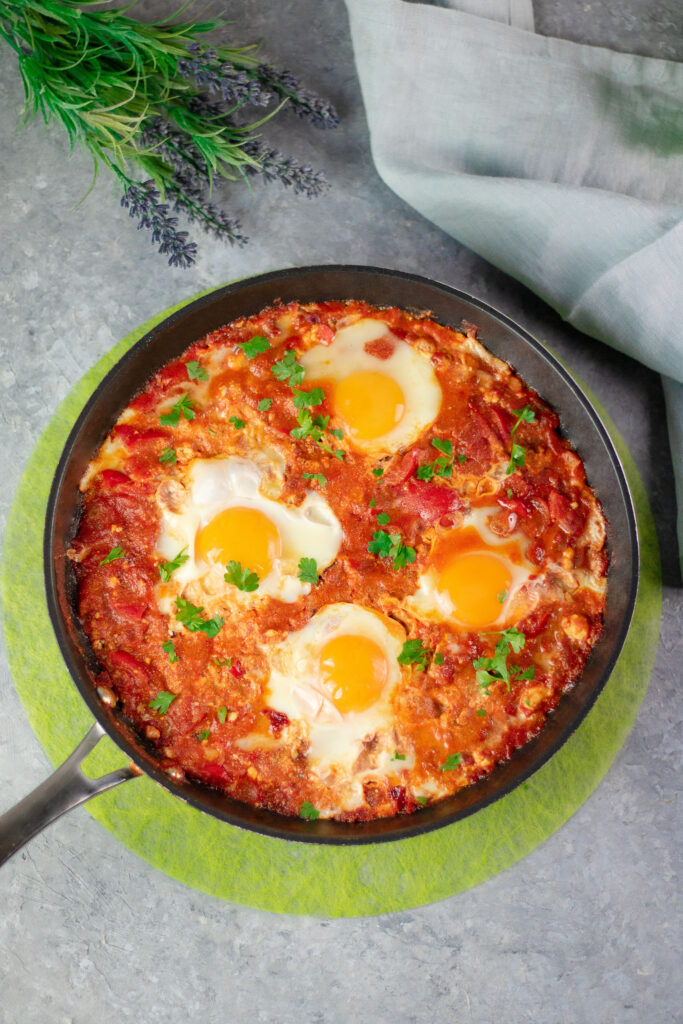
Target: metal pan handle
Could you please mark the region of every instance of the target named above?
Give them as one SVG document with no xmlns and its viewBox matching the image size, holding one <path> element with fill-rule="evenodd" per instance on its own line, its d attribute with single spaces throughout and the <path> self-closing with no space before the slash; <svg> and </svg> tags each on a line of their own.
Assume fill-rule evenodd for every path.
<svg viewBox="0 0 683 1024">
<path fill-rule="evenodd" d="M 104 735 L 106 731 L 96 722 L 67 760 L 50 776 L 15 806 L 0 817 L 0 866 L 27 842 L 60 816 L 95 796 L 140 774 L 134 766 L 124 767 L 96 779 L 90 779 L 81 772 L 81 763 Z"/>
</svg>

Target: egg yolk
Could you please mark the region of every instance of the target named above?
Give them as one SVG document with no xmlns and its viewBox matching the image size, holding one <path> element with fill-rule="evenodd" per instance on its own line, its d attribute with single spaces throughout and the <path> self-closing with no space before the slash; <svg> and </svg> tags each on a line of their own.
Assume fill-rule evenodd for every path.
<svg viewBox="0 0 683 1024">
<path fill-rule="evenodd" d="M 481 551 L 461 553 L 450 559 L 442 569 L 439 580 L 439 589 L 447 593 L 453 605 L 454 617 L 463 624 L 474 627 L 484 627 L 494 622 L 500 616 L 502 604 L 500 598 L 502 594 L 508 591 L 511 583 L 511 574 L 504 561 L 494 554 Z"/>
<path fill-rule="evenodd" d="M 261 580 L 271 571 L 274 561 L 281 553 L 281 539 L 277 527 L 262 511 L 253 508 L 233 507 L 222 511 L 197 533 L 195 541 L 195 555 L 204 561 L 225 564 L 232 560 L 241 563 L 242 567 L 256 573 Z"/>
<path fill-rule="evenodd" d="M 341 635 L 333 638 L 322 647 L 319 657 L 319 668 L 323 680 L 330 688 L 334 704 L 341 713 L 364 710 L 373 705 L 381 694 L 388 676 L 388 667 L 386 657 L 381 647 L 371 639 L 361 635 Z"/>
<path fill-rule="evenodd" d="M 405 396 L 399 385 L 391 376 L 375 371 L 360 371 L 343 378 L 334 388 L 334 401 L 335 411 L 347 424 L 351 432 L 361 439 L 368 440 L 380 437 L 390 432 L 400 422 L 405 410 Z"/>
</svg>

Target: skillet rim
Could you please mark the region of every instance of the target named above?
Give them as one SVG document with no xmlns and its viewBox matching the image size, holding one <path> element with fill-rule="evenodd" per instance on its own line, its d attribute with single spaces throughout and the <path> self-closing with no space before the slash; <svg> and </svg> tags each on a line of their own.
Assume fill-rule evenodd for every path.
<svg viewBox="0 0 683 1024">
<path fill-rule="evenodd" d="M 244 278 L 205 293 L 178 308 L 144 334 L 108 371 L 90 395 L 70 431 L 55 470 L 47 506 L 43 542 L 44 572 L 48 610 L 58 645 L 70 675 L 90 711 L 117 746 L 153 780 L 195 808 L 236 826 L 273 838 L 333 845 L 355 845 L 394 841 L 420 835 L 465 818 L 505 796 L 542 767 L 567 741 L 583 721 L 605 686 L 621 652 L 632 618 L 639 583 L 639 542 L 633 503 L 620 459 L 596 409 L 563 364 L 523 327 L 485 302 L 447 284 L 415 274 L 378 267 L 346 264 L 322 264 L 279 270 Z M 73 623 L 66 622 L 60 608 L 57 563 L 60 553 L 54 550 L 55 523 L 60 507 L 61 490 L 69 463 L 84 426 L 102 395 L 159 335 L 178 326 L 182 321 L 248 288 L 329 274 L 344 277 L 363 275 L 425 287 L 485 314 L 529 348 L 549 367 L 579 405 L 604 449 L 616 482 L 627 525 L 630 550 L 628 587 L 623 614 L 599 679 L 545 749 L 534 755 L 541 740 L 584 677 L 586 669 L 538 734 L 478 782 L 419 812 L 360 823 L 345 823 L 322 819 L 312 823 L 243 804 L 199 783 L 175 781 L 159 768 L 139 737 L 136 744 L 131 727 L 102 703 L 90 675 L 74 663 L 71 638 Z M 461 803 L 466 794 L 470 803 L 449 810 L 450 805 Z M 394 304 L 415 308 L 397 299 Z M 121 409 L 131 400 L 129 392 Z M 328 291 L 327 299 L 338 297 Z M 434 313 L 436 321 L 445 319 Z"/>
</svg>

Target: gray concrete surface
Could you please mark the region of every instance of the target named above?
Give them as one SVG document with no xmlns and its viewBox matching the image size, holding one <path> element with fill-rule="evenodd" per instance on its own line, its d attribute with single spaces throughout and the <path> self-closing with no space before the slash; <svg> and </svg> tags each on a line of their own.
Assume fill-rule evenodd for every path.
<svg viewBox="0 0 683 1024">
<path fill-rule="evenodd" d="M 680 892 L 676 875 L 680 817 L 676 793 L 680 753 L 681 593 L 676 564 L 672 484 L 659 381 L 655 375 L 572 330 L 531 294 L 458 245 L 403 204 L 381 182 L 373 170 L 342 0 L 240 0 L 227 5 L 240 40 L 262 37 L 272 60 L 296 69 L 337 103 L 343 122 L 337 133 L 315 133 L 285 115 L 267 131 L 283 148 L 326 168 L 334 187 L 326 198 L 312 202 L 286 195 L 275 186 L 227 189 L 221 193 L 253 239 L 242 252 L 201 237 L 201 259 L 191 271 L 172 270 L 130 223 L 104 173 L 82 205 L 75 207 L 91 183 L 88 162 L 78 153 L 67 163 L 67 145 L 58 131 L 13 133 L 23 95 L 14 59 L 0 51 L 0 176 L 5 197 L 0 213 L 0 356 L 0 521 L 4 523 L 22 467 L 61 398 L 92 363 L 133 327 L 179 299 L 228 279 L 292 264 L 351 261 L 418 271 L 479 295 L 549 342 L 601 398 L 628 443 L 644 478 L 657 521 L 666 577 L 663 628 L 654 675 L 636 725 L 603 783 L 566 826 L 519 864 L 475 889 L 432 906 L 377 918 L 336 921 L 281 917 L 224 904 L 185 888 L 139 861 L 80 809 L 53 825 L 0 873 L 0 1021 L 4 1024 L 162 1024 L 238 1022 L 456 1022 L 460 1024 L 672 1024 L 680 1019 Z M 625 0 L 620 4 L 541 0 L 535 7 L 541 32 L 672 59 L 683 58 L 678 4 Z M 4 659 L 0 666 L 0 810 L 9 806 L 45 776 L 49 764 L 26 722 Z M 173 2 L 141 3 L 144 14 L 173 10 Z"/>
</svg>

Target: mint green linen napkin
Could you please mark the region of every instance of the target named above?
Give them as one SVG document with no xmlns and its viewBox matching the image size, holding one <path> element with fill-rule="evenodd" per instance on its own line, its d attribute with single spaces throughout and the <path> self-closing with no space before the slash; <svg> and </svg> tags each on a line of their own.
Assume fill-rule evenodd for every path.
<svg viewBox="0 0 683 1024">
<path fill-rule="evenodd" d="M 679 507 L 679 547 L 683 549 L 683 65 L 535 35 L 530 0 L 443 0 L 440 6 L 394 0 L 346 0 L 357 66 L 369 124 L 373 158 L 379 174 L 398 195 L 455 238 L 532 289 L 577 328 L 662 373 Z"/>
</svg>

